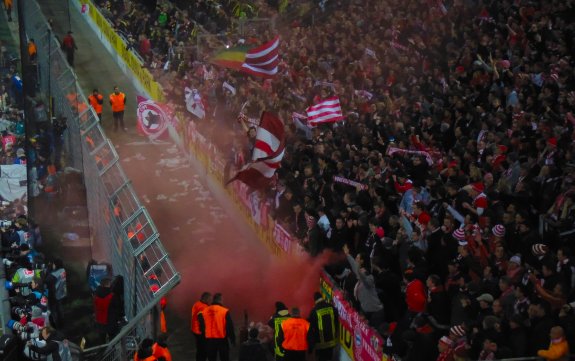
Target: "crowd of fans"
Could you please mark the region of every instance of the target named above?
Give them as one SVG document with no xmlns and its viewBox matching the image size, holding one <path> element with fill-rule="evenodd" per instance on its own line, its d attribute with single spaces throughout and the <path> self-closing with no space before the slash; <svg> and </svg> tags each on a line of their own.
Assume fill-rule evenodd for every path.
<svg viewBox="0 0 575 361">
<path fill-rule="evenodd" d="M 281 29 L 281 72 L 272 80 L 258 81 L 209 64 L 204 53 L 185 52 L 190 39 L 189 20 L 215 21 L 215 31 L 230 24 L 230 10 L 213 2 L 196 2 L 201 9 L 179 10 L 163 2 L 140 18 L 137 4 L 116 0 L 136 21 L 127 21 L 124 30 L 139 38 L 139 51 L 161 81 L 172 104 L 184 108 L 183 88 L 198 88 L 208 107 L 209 118 L 197 123 L 206 134 L 229 129 L 234 135 L 231 146 L 224 137 L 211 137 L 221 148 L 245 153 L 242 158 L 230 153 L 230 161 L 249 159 L 255 132 L 246 133 L 233 120 L 241 113 L 256 120 L 263 109 L 278 110 L 287 127 L 287 149 L 275 188 L 266 195 L 276 218 L 315 256 L 325 248 L 349 253 L 348 264 L 331 267 L 332 274 L 370 323 L 387 337 L 387 352 L 412 360 L 491 359 L 502 357 L 543 356 L 549 347 L 566 352 L 575 348 L 575 271 L 570 244 L 575 234 L 575 169 L 573 140 L 575 120 L 575 30 L 573 1 L 375 1 L 330 1 L 313 4 L 310 12 L 283 22 L 290 26 Z M 291 123 L 292 112 L 304 113 L 305 107 L 336 94 L 347 116 L 342 123 L 309 129 Z M 268 29 L 257 34 L 257 40 L 244 33 L 244 42 L 262 42 L 273 38 Z M 278 15 L 271 5 L 261 3 L 261 13 L 274 17 Z M 355 182 L 356 186 L 334 182 L 335 175 Z M 230 92 L 221 87 L 225 81 L 237 90 Z M 228 41 L 240 38 L 228 34 Z"/>
</svg>

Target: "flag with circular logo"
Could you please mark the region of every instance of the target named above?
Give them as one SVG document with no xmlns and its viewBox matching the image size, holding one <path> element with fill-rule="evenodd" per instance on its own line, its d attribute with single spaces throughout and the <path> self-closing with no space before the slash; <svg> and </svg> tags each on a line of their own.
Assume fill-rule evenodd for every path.
<svg viewBox="0 0 575 361">
<path fill-rule="evenodd" d="M 167 135 L 166 131 L 171 123 L 172 113 L 166 105 L 154 101 L 140 96 L 137 97 L 138 104 L 137 111 L 137 117 L 138 121 L 137 125 L 138 131 L 141 135 L 147 136 L 151 141 L 158 140 Z"/>
</svg>

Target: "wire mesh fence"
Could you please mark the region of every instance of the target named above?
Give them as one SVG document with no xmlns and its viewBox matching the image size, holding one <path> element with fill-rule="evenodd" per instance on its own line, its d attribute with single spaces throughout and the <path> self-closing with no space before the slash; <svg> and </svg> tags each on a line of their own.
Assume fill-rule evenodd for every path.
<svg viewBox="0 0 575 361">
<path fill-rule="evenodd" d="M 63 147 L 65 155 L 65 164 L 83 171 L 87 194 L 88 214 L 92 244 L 105 252 L 106 261 L 111 262 L 115 274 L 124 276 L 125 314 L 129 322 L 123 331 L 98 354 L 99 360 L 123 360 L 128 356 L 126 344 L 152 335 L 153 321 L 150 312 L 163 295 L 179 283 L 180 277 L 161 242 L 158 231 L 146 209 L 142 205 L 121 166 L 117 152 L 101 127 L 97 116 L 82 93 L 75 74 L 43 15 L 37 1 L 24 1 L 24 19 L 27 37 L 35 40 L 38 51 L 38 89 L 43 95 L 53 99 L 53 118 L 65 118 L 67 127 L 64 136 Z"/>
</svg>

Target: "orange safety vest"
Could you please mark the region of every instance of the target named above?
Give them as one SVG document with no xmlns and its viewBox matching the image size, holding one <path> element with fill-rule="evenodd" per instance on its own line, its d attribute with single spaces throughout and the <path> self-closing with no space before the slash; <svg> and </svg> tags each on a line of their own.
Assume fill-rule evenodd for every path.
<svg viewBox="0 0 575 361">
<path fill-rule="evenodd" d="M 199 335 L 201 332 L 200 325 L 198 320 L 198 316 L 204 309 L 208 307 L 208 305 L 207 304 L 202 302 L 203 301 L 196 301 L 192 307 L 191 312 L 191 331 L 195 334 Z"/>
<path fill-rule="evenodd" d="M 37 49 L 34 43 L 30 42 L 28 44 L 28 51 L 30 58 L 31 58 L 37 54 Z"/>
<path fill-rule="evenodd" d="M 285 350 L 290 351 L 303 351 L 308 350 L 307 335 L 310 325 L 308 321 L 302 318 L 290 318 L 286 320 L 281 325 L 284 337 L 284 341 L 282 342 L 282 346 Z"/>
<path fill-rule="evenodd" d="M 202 312 L 203 317 L 205 326 L 205 337 L 208 339 L 222 339 L 226 337 L 226 315 L 229 310 L 221 305 L 215 304 L 205 308 Z"/>
<path fill-rule="evenodd" d="M 88 97 L 88 99 L 90 104 L 94 109 L 97 114 L 101 114 L 103 109 L 102 103 L 103 99 L 103 97 L 100 93 L 96 96 L 93 95 L 93 94 Z"/>
<path fill-rule="evenodd" d="M 166 348 L 161 346 L 157 343 L 154 343 L 153 347 L 152 345 L 153 356 L 157 358 L 158 359 L 162 358 L 166 361 L 172 361 L 172 359 L 170 351 Z"/>
<path fill-rule="evenodd" d="M 117 95 L 113 92 L 110 96 L 110 100 L 113 112 L 119 112 L 124 111 L 125 107 L 125 94 L 121 92 Z"/>
</svg>

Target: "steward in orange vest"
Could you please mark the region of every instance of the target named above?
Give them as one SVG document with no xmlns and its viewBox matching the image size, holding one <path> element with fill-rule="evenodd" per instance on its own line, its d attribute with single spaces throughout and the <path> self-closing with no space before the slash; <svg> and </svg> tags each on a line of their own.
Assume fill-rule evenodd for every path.
<svg viewBox="0 0 575 361">
<path fill-rule="evenodd" d="M 134 355 L 133 361 L 157 361 L 158 359 L 153 353 L 153 347 L 154 343 L 153 340 L 145 338 L 142 342 L 138 350 Z"/>
<path fill-rule="evenodd" d="M 282 323 L 278 342 L 280 342 L 285 352 L 285 361 L 306 361 L 306 352 L 308 349 L 308 343 L 307 339 L 310 326 L 309 322 L 301 317 L 299 308 L 293 308 L 291 312 L 292 317 L 286 320 Z"/>
<path fill-rule="evenodd" d="M 208 292 L 204 292 L 201 296 L 200 300 L 194 303 L 191 310 L 191 330 L 193 334 L 196 341 L 196 361 L 207 361 L 206 345 L 206 341 L 205 337 L 202 333 L 198 316 L 208 307 L 211 302 L 212 295 Z"/>
<path fill-rule="evenodd" d="M 165 333 L 161 333 L 158 337 L 158 338 L 157 342 L 153 344 L 152 348 L 153 356 L 160 360 L 168 361 L 172 361 L 171 353 L 170 352 L 167 346 L 167 334 Z"/>
<path fill-rule="evenodd" d="M 235 347 L 235 335 L 232 320 L 228 309 L 222 306 L 222 302 L 223 298 L 221 293 L 215 293 L 212 305 L 208 306 L 200 313 L 198 317 L 200 324 L 200 328 L 206 339 L 206 348 L 208 360 L 212 361 L 216 361 L 219 355 L 220 361 L 229 361 L 229 347 L 228 340 Z"/>
<path fill-rule="evenodd" d="M 124 131 L 128 131 L 124 124 L 124 113 L 126 101 L 126 97 L 124 93 L 120 92 L 118 86 L 114 86 L 114 92 L 109 96 L 110 104 L 112 108 L 114 123 L 114 131 L 117 131 L 120 125 Z"/>
<path fill-rule="evenodd" d="M 88 98 L 90 104 L 96 113 L 100 121 L 101 121 L 103 106 L 103 97 L 100 93 L 99 95 L 98 89 L 93 89 L 93 92 Z"/>
<path fill-rule="evenodd" d="M 31 62 L 35 62 L 37 57 L 37 48 L 35 44 L 34 39 L 30 39 L 28 43 L 28 47 L 29 59 Z"/>
</svg>

